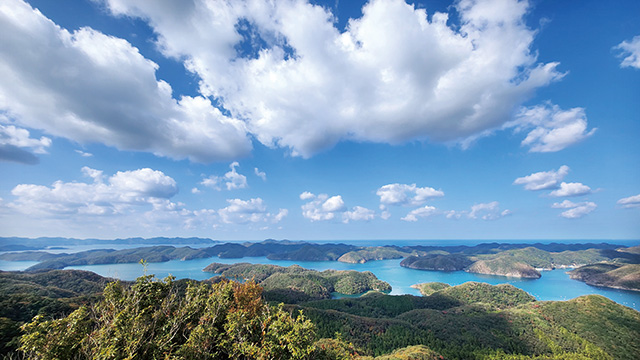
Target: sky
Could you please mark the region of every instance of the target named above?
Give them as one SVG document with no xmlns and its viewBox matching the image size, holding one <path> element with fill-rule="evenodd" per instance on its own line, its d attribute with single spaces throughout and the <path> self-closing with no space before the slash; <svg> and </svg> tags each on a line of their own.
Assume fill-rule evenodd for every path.
<svg viewBox="0 0 640 360">
<path fill-rule="evenodd" d="M 640 239 L 640 2 L 588 0 L 477 0 L 404 2 L 400 0 L 343 1 L 267 0 L 226 1 L 212 0 L 2 0 L 0 10 L 0 236 L 100 238 L 171 236 L 197 236 L 221 240 L 486 239 Z"/>
</svg>

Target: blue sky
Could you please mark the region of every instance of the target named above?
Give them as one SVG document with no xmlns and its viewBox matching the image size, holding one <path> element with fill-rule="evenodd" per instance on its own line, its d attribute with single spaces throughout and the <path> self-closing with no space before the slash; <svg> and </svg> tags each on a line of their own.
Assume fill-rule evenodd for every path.
<svg viewBox="0 0 640 360">
<path fill-rule="evenodd" d="M 640 2 L 472 0 L 406 2 L 389 0 L 359 1 L 186 1 L 100 0 L 36 1 L 6 0 L 0 8 L 0 236 L 53 236 L 108 238 L 142 236 L 199 236 L 222 240 L 301 239 L 640 239 Z"/>
</svg>

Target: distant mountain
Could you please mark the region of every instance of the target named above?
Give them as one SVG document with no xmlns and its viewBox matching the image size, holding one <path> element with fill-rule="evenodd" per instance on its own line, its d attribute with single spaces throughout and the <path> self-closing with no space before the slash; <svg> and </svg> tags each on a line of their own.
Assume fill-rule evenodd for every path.
<svg viewBox="0 0 640 360">
<path fill-rule="evenodd" d="M 139 237 L 131 238 L 107 240 L 95 239 L 81 239 L 57 237 L 23 238 L 24 237 L 0 237 L 0 251 L 40 250 L 55 247 L 86 245 L 168 245 L 213 245 L 221 242 L 210 239 L 194 237 L 184 238 L 177 237 L 173 238 L 163 237 L 143 238 Z"/>
</svg>

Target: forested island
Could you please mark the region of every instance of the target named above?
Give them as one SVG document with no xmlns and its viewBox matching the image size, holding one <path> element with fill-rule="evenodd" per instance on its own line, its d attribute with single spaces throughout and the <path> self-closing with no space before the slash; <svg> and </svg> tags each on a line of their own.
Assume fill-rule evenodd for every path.
<svg viewBox="0 0 640 360">
<path fill-rule="evenodd" d="M 265 283 L 272 276 L 285 273 L 302 274 L 309 270 L 298 268 L 268 268 L 211 264 L 217 273 L 259 279 L 260 283 L 252 281 L 236 282 L 221 276 L 205 281 L 157 279 L 152 275 L 145 275 L 132 282 L 114 281 L 86 271 L 56 270 L 40 272 L 0 272 L 0 344 L 2 353 L 12 358 L 53 359 L 133 358 L 142 359 L 166 358 L 179 359 L 361 359 L 637 359 L 640 352 L 640 313 L 597 295 L 582 296 L 569 301 L 537 301 L 531 295 L 510 285 L 495 286 L 472 282 L 456 286 L 441 284 L 421 284 L 430 291 L 424 296 L 391 296 L 377 291 L 357 298 L 310 300 L 301 300 L 297 294 L 290 300 L 285 295 L 276 301 L 269 300 Z M 311 291 L 309 299 L 315 290 L 301 287 L 300 292 Z"/>
<path fill-rule="evenodd" d="M 226 264 L 212 263 L 203 269 L 204 271 L 214 273 L 226 278 L 244 281 L 250 280 L 258 283 L 263 287 L 265 299 L 275 301 L 298 302 L 311 300 L 330 299 L 334 292 L 347 295 L 356 295 L 371 291 L 387 292 L 391 291 L 391 286 L 387 283 L 378 279 L 373 273 L 369 272 L 326 270 L 321 272 L 313 270 L 308 270 L 296 265 L 285 267 L 270 265 L 239 263 L 230 265 Z"/>
<path fill-rule="evenodd" d="M 617 264 L 602 263 L 598 264 L 587 265 L 571 271 L 568 273 L 572 279 L 583 281 L 590 285 L 604 287 L 620 289 L 625 290 L 640 291 L 640 264 Z"/>
<path fill-rule="evenodd" d="M 214 242 L 213 246 L 198 247 L 165 245 L 139 247 L 119 250 L 100 249 L 71 253 L 52 253 L 45 251 L 25 251 L 0 253 L 0 260 L 15 261 L 39 261 L 26 271 L 51 270 L 74 266 L 102 264 L 135 263 L 143 259 L 148 262 L 163 262 L 173 260 L 187 260 L 213 257 L 239 259 L 246 257 L 266 257 L 273 260 L 310 261 L 337 261 L 349 263 L 362 263 L 370 261 L 404 258 L 399 265 L 419 270 L 442 271 L 464 271 L 481 274 L 535 279 L 541 277 L 541 271 L 559 268 L 576 268 L 593 265 L 608 266 L 610 271 L 626 265 L 640 264 L 640 247 L 626 247 L 608 243 L 592 244 L 511 244 L 489 243 L 472 246 L 459 245 L 455 246 L 359 246 L 344 244 L 320 244 L 297 241 L 286 241 L 266 240 L 261 242 L 231 243 L 215 243 L 213 239 L 183 238 L 161 238 L 162 241 L 183 244 L 193 241 L 202 245 Z M 638 267 L 629 266 L 622 270 L 597 277 L 585 275 L 596 273 L 588 268 L 574 272 L 572 278 L 594 285 L 631 290 L 640 290 L 640 283 L 632 280 L 640 277 Z M 623 283 L 613 281 L 610 277 L 624 273 L 626 277 Z M 2 238 L 3 246 L 15 246 L 16 242 Z M 135 243 L 140 238 L 113 241 Z M 66 243 L 63 238 L 54 244 Z M 142 239 L 145 244 L 154 239 Z"/>
</svg>

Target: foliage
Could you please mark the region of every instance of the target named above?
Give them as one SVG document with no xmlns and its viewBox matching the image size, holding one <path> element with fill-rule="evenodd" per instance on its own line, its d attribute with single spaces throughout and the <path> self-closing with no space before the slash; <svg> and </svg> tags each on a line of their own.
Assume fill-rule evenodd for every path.
<svg viewBox="0 0 640 360">
<path fill-rule="evenodd" d="M 426 270 L 455 271 L 464 269 L 471 265 L 472 261 L 467 256 L 459 254 L 429 254 L 424 256 L 410 256 L 403 260 L 400 265 L 406 267 L 415 269 Z"/>
<path fill-rule="evenodd" d="M 229 265 L 225 264 L 213 263 L 205 267 L 204 271 L 214 272 L 230 279 L 247 280 L 251 279 L 260 283 L 264 287 L 266 299 L 272 301 L 281 301 L 289 303 L 294 303 L 316 299 L 329 299 L 334 292 L 351 295 L 364 293 L 371 290 L 382 291 L 390 291 L 391 287 L 388 283 L 378 280 L 374 274 L 369 272 L 325 270 L 321 272 L 305 269 L 296 265 L 285 267 L 273 265 L 268 265 L 241 263 Z"/>
<path fill-rule="evenodd" d="M 451 285 L 440 282 L 430 282 L 428 283 L 423 283 L 414 285 L 411 287 L 417 288 L 423 296 L 427 296 L 431 295 L 436 292 L 447 288 Z"/>
<path fill-rule="evenodd" d="M 566 302 L 537 302 L 530 295 L 509 285 L 495 286 L 476 283 L 467 283 L 462 285 L 446 288 L 424 297 L 394 296 L 379 294 L 358 298 L 307 302 L 299 305 L 316 325 L 319 336 L 328 337 L 337 332 L 343 333 L 344 339 L 370 356 L 381 356 L 407 346 L 423 345 L 448 359 L 636 359 L 640 353 L 636 339 L 640 337 L 640 313 L 607 300 L 604 305 L 599 301 L 602 297 L 585 297 Z"/>
<path fill-rule="evenodd" d="M 293 266 L 287 268 L 268 265 L 238 264 L 234 265 L 212 264 L 212 270 L 246 282 L 240 283 L 217 277 L 203 282 L 159 280 L 151 276 L 140 277 L 135 283 L 114 282 L 106 286 L 103 297 L 98 296 L 106 279 L 91 273 L 75 271 L 54 271 L 39 273 L 0 273 L 0 286 L 11 293 L 0 293 L 0 338 L 5 351 L 15 345 L 20 323 L 37 314 L 31 322 L 24 325 L 20 344 L 25 358 L 34 359 L 304 359 L 314 360 L 379 359 L 558 359 L 640 359 L 640 313 L 600 296 L 585 296 L 563 302 L 541 302 L 511 285 L 492 285 L 471 282 L 456 286 L 436 283 L 426 284 L 432 294 L 419 297 L 409 295 L 391 296 L 376 292 L 356 298 L 314 300 L 310 295 L 343 287 L 356 289 L 379 282 L 371 273 L 331 271 L 317 272 Z M 273 300 L 275 294 L 290 305 L 268 305 L 262 297 Z M 613 271 L 623 269 L 621 264 L 600 266 L 605 270 Z M 263 280 L 258 286 L 251 278 Z"/>
<path fill-rule="evenodd" d="M 640 358 L 640 317 L 640 312 L 620 305 L 602 296 L 596 295 L 588 295 L 564 302 L 544 302 L 535 310 L 547 320 L 566 329 L 571 333 L 579 334 L 583 338 L 604 349 L 616 359 L 627 359 Z"/>
<path fill-rule="evenodd" d="M 253 282 L 240 283 L 224 281 L 215 284 L 191 283 L 180 297 L 171 277 L 160 281 L 151 276 L 142 276 L 130 287 L 118 282 L 111 283 L 105 288 L 103 301 L 89 307 L 83 306 L 65 318 L 54 320 L 46 320 L 38 316 L 30 323 L 24 325 L 20 349 L 31 359 L 272 359 L 305 359 L 312 355 L 315 336 L 313 324 L 300 313 L 295 319 L 281 307 L 271 307 L 265 304 L 261 298 L 262 289 Z"/>
<path fill-rule="evenodd" d="M 522 290 L 517 288 L 510 284 L 490 285 L 485 283 L 475 282 L 468 282 L 461 285 L 446 288 L 436 293 L 440 296 L 444 296 L 453 298 L 464 304 L 470 304 L 483 303 L 490 304 L 499 308 L 506 308 L 529 303 L 535 301 L 535 297 Z"/>
<path fill-rule="evenodd" d="M 50 318 L 66 316 L 83 304 L 95 301 L 109 280 L 88 271 L 54 270 L 53 271 L 32 273 L 10 272 L 0 271 L 0 354 L 6 354 L 15 350 L 18 344 L 19 328 L 23 323 L 30 321 L 35 315 L 40 315 L 46 318 Z"/>
<path fill-rule="evenodd" d="M 375 360 L 434 360 L 443 359 L 443 357 L 427 347 L 423 345 L 418 345 L 399 349 L 395 351 L 388 355 L 376 357 Z"/>
<path fill-rule="evenodd" d="M 526 263 L 521 262 L 514 258 L 509 256 L 499 256 L 494 258 L 485 260 L 479 260 L 472 264 L 467 270 L 468 272 L 495 275 L 514 277 L 531 278 L 540 278 L 541 274 L 534 268 Z"/>
<path fill-rule="evenodd" d="M 415 252 L 410 252 L 398 250 L 397 248 L 391 247 L 367 247 L 367 248 L 355 251 L 351 251 L 340 256 L 337 260 L 341 262 L 350 263 L 363 263 L 374 260 L 397 259 L 408 256 Z"/>
</svg>

